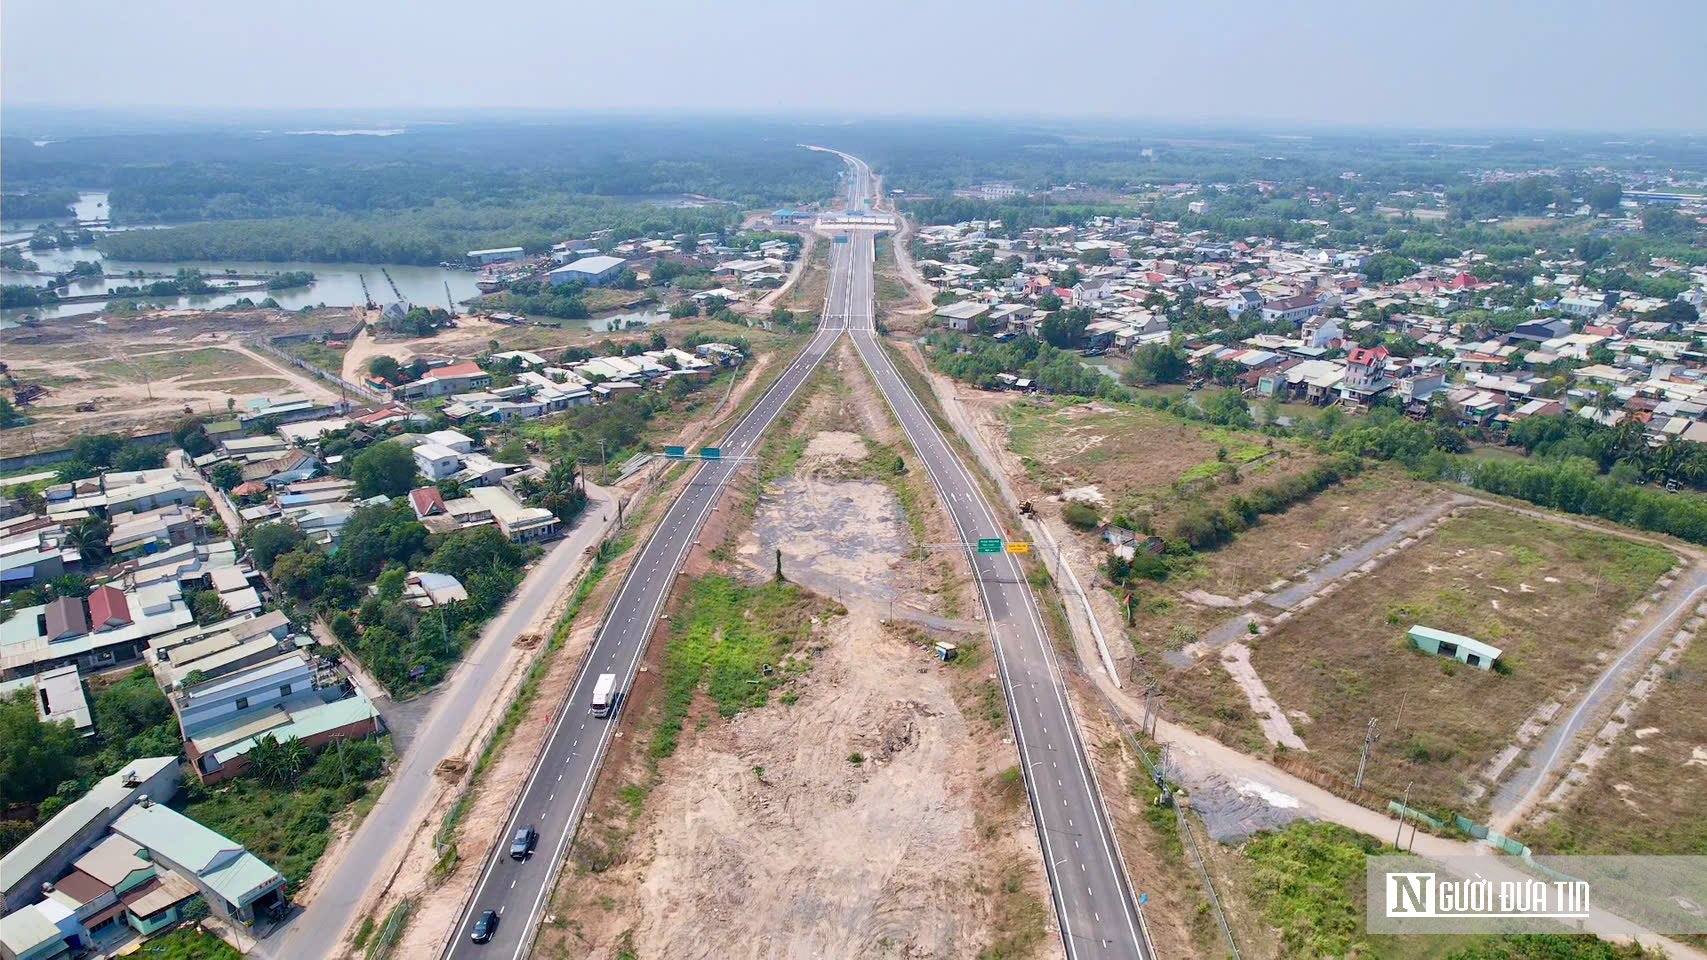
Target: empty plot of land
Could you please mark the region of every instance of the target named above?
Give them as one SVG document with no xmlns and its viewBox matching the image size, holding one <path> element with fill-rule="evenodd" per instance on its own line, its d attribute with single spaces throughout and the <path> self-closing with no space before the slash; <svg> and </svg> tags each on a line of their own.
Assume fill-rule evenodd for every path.
<svg viewBox="0 0 1707 960">
<path fill-rule="evenodd" d="M 186 337 L 192 344 L 157 339 L 160 330 L 150 330 L 133 339 L 125 336 L 93 337 L 86 331 L 73 330 L 48 341 L 8 343 L 4 349 L 14 376 L 22 383 L 38 383 L 50 389 L 24 411 L 35 421 L 29 429 L 8 435 L 8 441 L 21 440 L 20 449 L 52 449 L 85 432 L 147 433 L 164 429 L 183 415 L 186 408 L 199 413 L 219 413 L 253 398 L 289 392 L 329 399 L 333 396 L 323 385 L 270 361 L 215 332 Z"/>
<path fill-rule="evenodd" d="M 1351 582 L 1317 606 L 1253 642 L 1253 664 L 1308 746 L 1314 764 L 1349 778 L 1355 772 L 1368 719 L 1380 718 L 1384 732 L 1371 762 L 1368 785 L 1396 796 L 1414 779 L 1413 799 L 1445 810 L 1466 804 L 1467 777 L 1508 744 L 1538 706 L 1589 680 L 1599 669 L 1625 611 L 1675 562 L 1663 548 L 1569 525 L 1549 523 L 1495 508 L 1465 511 L 1374 573 Z M 1405 633 L 1413 623 L 1460 633 L 1502 648 L 1510 673 L 1486 671 L 1411 649 Z"/>
<path fill-rule="evenodd" d="M 1700 854 L 1707 847 L 1707 717 L 1707 645 L 1697 635 L 1673 662 L 1658 664 L 1659 677 L 1651 692 L 1630 716 L 1630 722 L 1596 764 L 1588 780 L 1576 788 L 1562 808 L 1548 812 L 1545 825 L 1517 831 L 1521 839 L 1540 852 L 1562 854 Z M 1699 618 L 1686 626 L 1699 632 Z"/>
<path fill-rule="evenodd" d="M 1149 523 L 1165 537 L 1180 510 L 1199 500 L 1219 504 L 1247 485 L 1265 483 L 1306 471 L 1321 458 L 1307 448 L 1287 440 L 1267 437 L 1258 433 L 1191 422 L 1133 404 L 1071 404 L 1041 399 L 1006 403 L 1000 409 L 1008 430 L 1007 446 L 1025 473 L 1021 484 L 1044 494 L 1057 494 L 1098 504 L 1106 516 L 1118 514 L 1137 524 Z"/>
<path fill-rule="evenodd" d="M 1288 578 L 1338 552 L 1368 542 L 1390 528 L 1394 522 L 1422 512 L 1449 499 L 1450 495 L 1439 487 L 1409 479 L 1399 469 L 1373 469 L 1277 514 L 1265 515 L 1258 525 L 1240 535 L 1234 545 L 1202 555 L 1202 588 L 1216 594 L 1237 597 L 1263 589 L 1280 578 Z"/>
</svg>

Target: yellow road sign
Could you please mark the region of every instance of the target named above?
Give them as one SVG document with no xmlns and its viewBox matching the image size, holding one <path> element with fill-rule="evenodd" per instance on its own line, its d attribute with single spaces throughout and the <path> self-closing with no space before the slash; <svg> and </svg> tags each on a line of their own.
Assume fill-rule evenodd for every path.
<svg viewBox="0 0 1707 960">
<path fill-rule="evenodd" d="M 1006 545 L 1006 552 L 1013 554 L 1022 554 L 1029 553 L 1031 545 L 1025 542 L 1008 542 Z"/>
</svg>

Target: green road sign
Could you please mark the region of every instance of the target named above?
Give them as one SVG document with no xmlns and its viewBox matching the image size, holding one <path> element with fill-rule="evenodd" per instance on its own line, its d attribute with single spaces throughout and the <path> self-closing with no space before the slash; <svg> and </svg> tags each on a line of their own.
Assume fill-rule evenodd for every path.
<svg viewBox="0 0 1707 960">
<path fill-rule="evenodd" d="M 704 460 L 721 460 L 721 455 L 720 448 L 714 447 L 703 447 L 700 451 L 700 457 Z"/>
<path fill-rule="evenodd" d="M 686 455 L 684 446 L 667 446 L 665 449 L 665 455 L 668 459 L 679 460 L 685 459 Z"/>
<path fill-rule="evenodd" d="M 998 554 L 1002 552 L 1002 540 L 998 538 L 983 538 L 978 540 L 977 545 L 977 553 L 982 554 Z"/>
</svg>

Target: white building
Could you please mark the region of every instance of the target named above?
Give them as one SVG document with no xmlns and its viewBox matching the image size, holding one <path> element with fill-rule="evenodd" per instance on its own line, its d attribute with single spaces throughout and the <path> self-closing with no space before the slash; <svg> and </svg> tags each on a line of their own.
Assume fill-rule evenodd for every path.
<svg viewBox="0 0 1707 960">
<path fill-rule="evenodd" d="M 625 266 L 626 262 L 623 258 L 605 255 L 583 257 L 551 271 L 548 275 L 551 285 L 562 285 L 575 282 L 581 282 L 588 286 L 601 286 L 613 280 Z"/>
<path fill-rule="evenodd" d="M 431 480 L 436 481 L 452 475 L 461 469 L 461 458 L 457 451 L 434 442 L 427 442 L 416 446 L 412 452 L 420 473 Z"/>
</svg>

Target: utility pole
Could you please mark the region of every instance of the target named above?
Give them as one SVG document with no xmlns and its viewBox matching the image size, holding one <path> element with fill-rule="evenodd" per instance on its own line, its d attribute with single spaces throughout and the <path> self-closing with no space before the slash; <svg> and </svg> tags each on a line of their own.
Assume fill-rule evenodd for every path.
<svg viewBox="0 0 1707 960">
<path fill-rule="evenodd" d="M 1400 848 L 1402 833 L 1406 815 L 1408 811 L 1408 796 L 1413 782 L 1408 782 L 1404 794 L 1404 798 L 1401 802 L 1400 819 L 1398 829 L 1395 836 L 1395 841 L 1394 845 L 1396 849 Z"/>
<path fill-rule="evenodd" d="M 1355 783 L 1355 788 L 1362 789 L 1368 756 L 1373 746 L 1380 738 L 1377 731 L 1378 723 L 1378 718 L 1371 718 L 1368 722 L 1366 729 L 1366 734 Z"/>
<path fill-rule="evenodd" d="M 1145 681 L 1145 707 L 1142 728 L 1146 736 L 1154 736 L 1155 722 L 1159 714 L 1155 701 L 1158 688 L 1158 682 L 1154 676 L 1146 676 Z"/>
<path fill-rule="evenodd" d="M 601 452 L 601 482 L 608 482 L 608 463 L 606 457 L 606 440 L 601 438 L 599 441 Z"/>
</svg>

